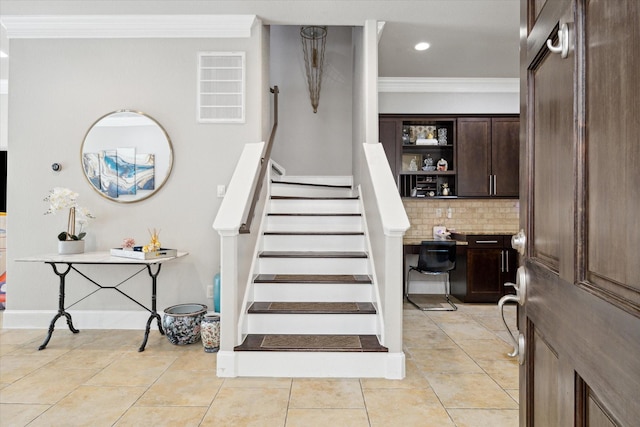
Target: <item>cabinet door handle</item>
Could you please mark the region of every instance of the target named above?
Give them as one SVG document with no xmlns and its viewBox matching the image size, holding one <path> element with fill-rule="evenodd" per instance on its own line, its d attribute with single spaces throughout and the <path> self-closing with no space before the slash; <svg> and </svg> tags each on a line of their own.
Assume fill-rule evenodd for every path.
<svg viewBox="0 0 640 427">
<path fill-rule="evenodd" d="M 493 175 L 493 195 L 497 195 L 497 176 L 495 175 Z"/>
<path fill-rule="evenodd" d="M 509 270 L 509 251 L 507 250 L 504 251 L 505 257 L 505 270 L 508 274 Z"/>
<path fill-rule="evenodd" d="M 495 244 L 499 242 L 496 240 L 477 240 L 476 243 L 481 244 Z"/>
<path fill-rule="evenodd" d="M 504 251 L 501 251 L 501 273 L 504 273 L 505 271 L 505 264 Z"/>
<path fill-rule="evenodd" d="M 488 188 L 489 195 L 492 195 L 493 181 L 493 175 L 489 175 L 489 190 Z"/>
</svg>

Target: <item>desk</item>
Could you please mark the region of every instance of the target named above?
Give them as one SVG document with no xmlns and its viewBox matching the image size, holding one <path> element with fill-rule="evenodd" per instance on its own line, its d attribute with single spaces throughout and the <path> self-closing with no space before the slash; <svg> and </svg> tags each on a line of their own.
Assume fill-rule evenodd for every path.
<svg viewBox="0 0 640 427">
<path fill-rule="evenodd" d="M 57 320 L 61 317 L 65 316 L 69 329 L 74 333 L 80 332 L 73 326 L 71 314 L 65 310 L 65 294 L 66 276 L 72 270 L 92 283 L 98 288 L 69 306 L 73 306 L 101 289 L 113 289 L 148 311 L 150 315 L 147 322 L 143 341 L 138 350 L 140 352 L 144 351 L 148 338 L 152 321 L 156 319 L 160 333 L 164 335 L 160 316 L 156 310 L 157 279 L 163 263 L 187 255 L 187 252 L 177 252 L 178 256 L 143 260 L 111 256 L 109 252 L 90 252 L 79 254 L 68 255 L 50 254 L 22 258 L 15 260 L 22 262 L 41 262 L 51 265 L 55 274 L 59 277 L 59 294 L 58 311 L 50 323 L 47 336 L 38 349 L 43 350 L 50 341 Z M 79 264 L 92 265 L 137 265 L 141 267 L 138 271 L 114 286 L 103 286 L 80 271 L 74 266 Z M 118 287 L 146 269 L 152 281 L 151 305 L 150 309 L 122 291 Z M 156 265 L 155 272 L 151 267 Z"/>
</svg>

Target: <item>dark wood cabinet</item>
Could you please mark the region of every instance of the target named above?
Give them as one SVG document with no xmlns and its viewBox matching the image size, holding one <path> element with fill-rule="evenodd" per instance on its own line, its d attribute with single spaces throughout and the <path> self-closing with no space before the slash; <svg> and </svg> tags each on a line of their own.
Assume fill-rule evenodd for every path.
<svg viewBox="0 0 640 427">
<path fill-rule="evenodd" d="M 517 198 L 519 194 L 519 117 L 464 117 L 457 120 L 458 175 L 458 195 L 464 197 L 512 197 Z"/>
<path fill-rule="evenodd" d="M 495 303 L 504 295 L 513 292 L 513 288 L 503 286 L 507 282 L 514 283 L 517 266 L 517 253 L 510 246 L 511 235 L 475 235 L 466 237 L 468 244 L 464 256 L 458 258 L 456 269 L 451 274 L 451 293 L 457 298 L 464 302 L 472 302 Z"/>
<path fill-rule="evenodd" d="M 383 146 L 402 197 L 423 197 L 427 198 L 458 197 L 490 197 L 517 198 L 519 194 L 519 116 L 488 116 L 484 117 L 466 116 L 414 115 L 384 114 L 379 116 L 379 138 Z M 432 131 L 431 145 L 418 143 L 421 135 Z M 433 160 L 436 170 L 424 170 L 425 162 L 429 157 Z M 441 159 L 447 162 L 446 170 L 437 170 L 437 163 Z M 442 192 L 444 183 L 448 188 L 448 194 Z"/>
</svg>

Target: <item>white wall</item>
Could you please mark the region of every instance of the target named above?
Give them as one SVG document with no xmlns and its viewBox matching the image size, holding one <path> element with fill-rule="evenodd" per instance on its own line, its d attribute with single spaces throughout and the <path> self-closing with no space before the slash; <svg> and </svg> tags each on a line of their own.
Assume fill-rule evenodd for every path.
<svg viewBox="0 0 640 427">
<path fill-rule="evenodd" d="M 211 225 L 221 201 L 215 194 L 216 184 L 227 184 L 244 143 L 263 140 L 262 108 L 268 93 L 262 55 L 268 52 L 261 42 L 262 27 L 254 26 L 251 37 L 237 39 L 12 39 L 9 104 L 11 109 L 9 120 L 11 159 L 8 178 L 9 246 L 6 326 L 10 326 L 11 312 L 23 310 L 54 310 L 57 306 L 58 283 L 49 266 L 43 264 L 14 262 L 16 258 L 57 251 L 55 236 L 66 226 L 66 217 L 43 215 L 47 207 L 43 199 L 54 186 L 68 187 L 80 193 L 80 203 L 90 208 L 98 218 L 89 225 L 86 250 L 105 250 L 119 246 L 123 237 L 134 237 L 138 243 L 148 243 L 148 229 L 158 228 L 163 246 L 190 252 L 189 256 L 165 265 L 159 277 L 158 309 L 185 302 L 212 304 L 206 297 L 206 290 L 219 266 L 219 238 Z M 80 160 L 80 149 L 84 135 L 94 121 L 108 112 L 124 108 L 140 110 L 153 117 L 165 127 L 173 143 L 174 161 L 172 174 L 165 185 L 156 195 L 139 203 L 121 204 L 103 198 L 89 186 L 83 175 Z M 196 119 L 197 51 L 247 51 L 247 124 L 197 124 Z M 104 290 L 74 307 L 78 310 L 140 310 L 135 305 L 113 291 Z M 92 272 L 107 285 L 114 285 L 131 273 L 130 267 L 86 267 L 85 271 Z M 127 292 L 149 304 L 150 279 L 144 272 L 123 288 Z M 67 302 L 74 302 L 94 286 L 72 275 L 67 291 Z M 62 172 L 54 173 L 49 166 L 56 161 L 62 165 Z"/>
<path fill-rule="evenodd" d="M 384 115 L 393 113 L 404 114 L 519 114 L 520 103 L 519 98 L 519 91 L 503 93 L 488 93 L 484 92 L 478 93 L 411 93 L 383 92 L 379 93 L 379 112 Z"/>
<path fill-rule="evenodd" d="M 318 111 L 314 115 L 309 96 L 299 26 L 271 26 L 271 85 L 278 85 L 280 89 L 279 125 L 271 158 L 287 169 L 287 174 L 296 175 L 351 175 L 352 107 L 352 54 L 351 27 L 329 27 L 327 35 L 325 61 Z"/>
</svg>

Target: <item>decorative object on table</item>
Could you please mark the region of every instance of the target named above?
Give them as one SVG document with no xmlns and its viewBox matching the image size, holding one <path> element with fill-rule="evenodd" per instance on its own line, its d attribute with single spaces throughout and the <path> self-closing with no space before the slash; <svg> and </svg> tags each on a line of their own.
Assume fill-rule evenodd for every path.
<svg viewBox="0 0 640 427">
<path fill-rule="evenodd" d="M 111 255 L 121 257 L 134 259 L 147 260 L 159 258 L 176 257 L 177 255 L 177 249 L 160 248 L 157 250 L 149 252 L 144 252 L 142 246 L 135 246 L 130 249 L 126 248 L 113 248 L 109 251 Z"/>
<path fill-rule="evenodd" d="M 206 314 L 202 319 L 200 328 L 202 344 L 205 352 L 210 353 L 218 352 L 220 344 L 220 316 L 216 314 Z"/>
<path fill-rule="evenodd" d="M 424 160 L 424 165 L 422 169 L 425 171 L 433 171 L 437 168 L 436 167 L 434 164 L 434 160 L 429 153 L 427 156 Z"/>
<path fill-rule="evenodd" d="M 450 194 L 450 190 L 447 183 L 443 183 L 442 186 L 442 190 L 441 192 L 443 196 L 449 196 Z"/>
<path fill-rule="evenodd" d="M 122 243 L 121 247 L 123 250 L 127 250 L 132 251 L 135 245 L 135 241 L 133 238 L 127 237 L 128 238 L 124 238 Z"/>
<path fill-rule="evenodd" d="M 410 128 L 406 126 L 404 128 L 403 126 L 402 137 L 402 141 L 403 145 L 411 145 Z"/>
<path fill-rule="evenodd" d="M 87 234 L 83 230 L 89 219 L 95 218 L 91 212 L 86 208 L 79 206 L 77 202 L 78 194 L 70 189 L 61 187 L 55 187 L 44 200 L 49 203 L 49 208 L 44 214 L 56 214 L 56 212 L 63 210 L 68 210 L 68 215 L 67 230 L 58 234 L 58 250 L 59 254 L 75 254 L 84 252 L 84 238 Z M 76 235 L 76 225 L 78 232 Z"/>
<path fill-rule="evenodd" d="M 142 247 L 143 252 L 152 252 L 157 251 L 161 249 L 161 244 L 159 240 L 159 231 L 157 231 L 154 227 L 153 232 L 150 230 L 148 230 L 151 237 L 150 242 L 150 243 Z"/>
<path fill-rule="evenodd" d="M 317 112 L 319 101 L 322 78 L 326 43 L 327 30 L 327 26 L 302 26 L 300 32 L 303 48 L 305 67 L 311 104 L 315 114 Z"/>
<path fill-rule="evenodd" d="M 162 321 L 162 325 L 167 338 L 172 344 L 181 345 L 193 344 L 201 339 L 201 323 L 203 318 L 207 311 L 207 306 L 202 304 L 189 303 L 187 304 L 180 304 L 169 307 L 165 309 Z"/>
<path fill-rule="evenodd" d="M 438 136 L 438 144 L 441 145 L 447 145 L 447 129 L 445 128 L 440 128 L 437 130 Z"/>
<path fill-rule="evenodd" d="M 440 171 L 447 171 L 448 169 L 448 162 L 443 158 L 441 158 L 437 163 L 437 170 Z"/>
</svg>

